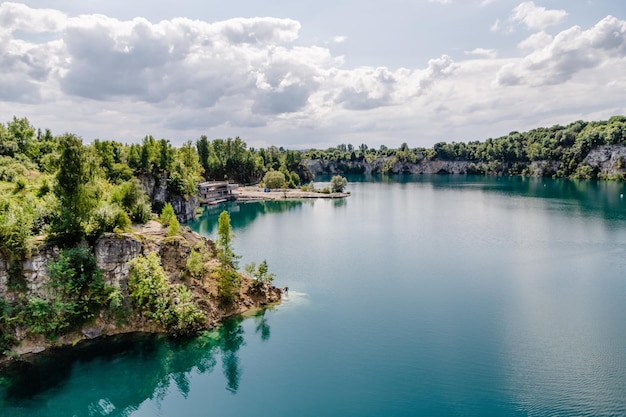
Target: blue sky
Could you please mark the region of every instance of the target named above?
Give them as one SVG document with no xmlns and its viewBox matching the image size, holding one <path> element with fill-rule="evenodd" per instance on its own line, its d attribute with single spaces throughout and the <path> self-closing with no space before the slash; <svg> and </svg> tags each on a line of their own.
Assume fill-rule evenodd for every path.
<svg viewBox="0 0 626 417">
<path fill-rule="evenodd" d="M 250 146 L 278 145 L 290 148 L 326 147 L 342 143 L 396 146 L 406 141 L 410 146 L 430 146 L 438 141 L 481 140 L 535 127 L 562 124 L 579 119 L 595 120 L 626 113 L 626 3 L 614 1 L 405 0 L 371 1 L 283 1 L 261 2 L 252 0 L 155 2 L 151 1 L 53 1 L 0 2 L 0 111 L 5 122 L 14 115 L 28 117 L 35 126 L 51 128 L 55 134 L 71 130 L 88 141 L 96 138 L 135 142 L 147 134 L 169 139 L 178 144 L 206 133 L 209 138 L 241 136 Z"/>
</svg>

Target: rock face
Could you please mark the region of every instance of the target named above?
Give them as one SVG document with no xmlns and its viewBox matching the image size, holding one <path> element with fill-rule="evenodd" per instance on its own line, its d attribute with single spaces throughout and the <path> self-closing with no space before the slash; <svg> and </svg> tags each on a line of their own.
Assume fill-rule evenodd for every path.
<svg viewBox="0 0 626 417">
<path fill-rule="evenodd" d="M 516 163 L 493 162 L 489 163 L 464 161 L 451 161 L 426 158 L 422 155 L 418 155 L 416 162 L 402 161 L 393 156 L 379 157 L 369 162 L 365 161 L 336 161 L 315 159 L 303 161 L 306 166 L 314 175 L 325 174 L 335 175 L 340 174 L 465 174 L 487 173 L 498 175 L 521 174 L 524 169 L 524 175 L 529 175 L 537 177 L 548 176 L 553 176 L 561 166 L 561 162 L 548 160 Z M 626 173 L 626 145 L 608 145 L 595 148 L 593 148 L 579 166 L 588 166 L 602 178 L 624 177 Z"/>
<path fill-rule="evenodd" d="M 44 298 L 48 297 L 48 290 L 47 286 L 50 277 L 47 266 L 50 261 L 58 259 L 59 249 L 55 247 L 51 247 L 47 245 L 40 245 L 30 258 L 22 262 L 22 274 L 28 290 L 32 295 Z"/>
<path fill-rule="evenodd" d="M 103 272 L 103 277 L 106 284 L 120 288 L 123 294 L 128 294 L 128 284 L 130 268 L 129 261 L 139 256 L 142 252 L 142 243 L 137 239 L 130 235 L 118 235 L 110 233 L 100 237 L 96 243 L 94 248 L 97 265 Z"/>
<path fill-rule="evenodd" d="M 599 173 L 606 177 L 609 177 L 626 172 L 626 146 L 611 145 L 606 146 L 601 146 L 591 150 L 587 157 L 583 160 L 583 164 L 588 165 Z"/>
<path fill-rule="evenodd" d="M 196 216 L 196 211 L 199 206 L 199 201 L 197 196 L 192 196 L 184 197 L 176 193 L 171 192 L 167 186 L 167 176 L 164 174 L 158 178 L 152 175 L 142 175 L 138 177 L 141 185 L 144 191 L 149 197 L 154 211 L 159 213 L 163 205 L 167 202 L 171 203 L 175 211 L 180 222 L 186 222 L 192 219 Z"/>
</svg>

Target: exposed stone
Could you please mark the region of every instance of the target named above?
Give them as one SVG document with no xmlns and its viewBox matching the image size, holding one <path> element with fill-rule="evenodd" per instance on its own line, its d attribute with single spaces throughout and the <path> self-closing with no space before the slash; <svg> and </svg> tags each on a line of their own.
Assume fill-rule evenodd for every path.
<svg viewBox="0 0 626 417">
<path fill-rule="evenodd" d="M 393 156 L 384 156 L 378 157 L 371 161 L 353 161 L 307 160 L 303 162 L 314 175 L 325 174 L 380 174 L 384 173 L 395 174 L 468 174 L 482 172 L 508 175 L 509 171 L 518 172 L 527 167 L 526 173 L 535 177 L 552 176 L 557 173 L 561 165 L 561 161 L 549 160 L 516 163 L 494 162 L 489 163 L 464 161 L 451 161 L 425 158 L 421 155 L 416 155 L 416 162 L 404 162 Z M 582 161 L 581 166 L 589 166 L 602 177 L 626 176 L 626 145 L 608 145 L 598 147 L 590 151 L 586 158 Z"/>
<path fill-rule="evenodd" d="M 176 193 L 170 192 L 167 186 L 167 176 L 164 174 L 157 178 L 152 175 L 142 175 L 138 177 L 140 181 L 143 190 L 149 197 L 153 207 L 153 211 L 160 212 L 161 207 L 167 202 L 170 202 L 180 222 L 186 222 L 192 219 L 196 216 L 196 211 L 199 206 L 199 201 L 197 196 L 193 196 L 183 197 Z"/>
<path fill-rule="evenodd" d="M 58 247 L 51 247 L 45 244 L 39 246 L 33 253 L 30 259 L 23 261 L 22 268 L 22 274 L 26 283 L 27 288 L 31 295 L 44 298 L 49 297 L 49 290 L 47 285 L 50 279 L 48 267 L 49 262 L 58 259 L 59 251 Z"/>
<path fill-rule="evenodd" d="M 103 273 L 103 278 L 106 284 L 119 288 L 125 296 L 128 294 L 128 284 L 130 268 L 129 261 L 139 256 L 142 252 L 142 243 L 138 240 L 130 235 L 117 235 L 112 233 L 108 233 L 99 238 L 95 246 L 95 254 L 98 267 L 102 269 Z"/>
<path fill-rule="evenodd" d="M 93 339 L 101 336 L 103 332 L 103 327 L 92 327 L 88 328 L 82 329 L 81 333 L 88 339 Z"/>
<path fill-rule="evenodd" d="M 598 171 L 598 173 L 608 177 L 613 175 L 626 173 L 626 146 L 616 145 L 607 145 L 598 147 L 590 151 L 586 158 L 584 159 L 583 164 L 588 165 Z"/>
</svg>

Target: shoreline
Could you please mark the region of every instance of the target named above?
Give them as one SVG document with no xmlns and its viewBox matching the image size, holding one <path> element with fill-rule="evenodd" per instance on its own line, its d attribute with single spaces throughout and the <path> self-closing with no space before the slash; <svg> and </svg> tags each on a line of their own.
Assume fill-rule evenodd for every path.
<svg viewBox="0 0 626 417">
<path fill-rule="evenodd" d="M 262 188 L 255 186 L 245 186 L 232 191 L 237 201 L 262 201 L 285 200 L 312 199 L 312 198 L 335 199 L 347 198 L 351 195 L 348 193 L 328 193 L 305 191 L 298 189 L 273 189 L 269 191 L 266 191 Z"/>
</svg>

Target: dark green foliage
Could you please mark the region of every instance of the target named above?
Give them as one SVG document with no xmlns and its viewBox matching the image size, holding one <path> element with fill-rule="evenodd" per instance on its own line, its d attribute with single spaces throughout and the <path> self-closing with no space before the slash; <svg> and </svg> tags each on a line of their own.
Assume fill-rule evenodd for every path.
<svg viewBox="0 0 626 417">
<path fill-rule="evenodd" d="M 150 219 L 151 211 L 150 203 L 148 198 L 137 179 L 134 178 L 121 184 L 113 193 L 112 198 L 112 202 L 120 205 L 126 212 L 133 223 L 145 223 Z"/>
<path fill-rule="evenodd" d="M 31 333 L 44 335 L 52 339 L 67 331 L 82 325 L 94 317 L 97 312 L 106 305 L 110 291 L 104 284 L 101 270 L 97 267 L 95 257 L 89 247 L 76 247 L 60 251 L 58 261 L 51 261 L 48 266 L 50 273 L 50 279 L 49 297 L 45 298 L 37 297 L 32 297 L 28 299 L 20 316 L 24 324 Z"/>
<path fill-rule="evenodd" d="M 56 176 L 54 192 L 59 202 L 59 215 L 53 223 L 49 240 L 62 245 L 71 245 L 79 241 L 85 234 L 85 226 L 92 211 L 97 206 L 97 190 L 93 182 L 95 174 L 95 161 L 88 156 L 88 151 L 83 145 L 81 140 L 74 135 L 66 134 L 60 140 L 60 148 L 59 169 Z"/>
<path fill-rule="evenodd" d="M 131 270 L 129 284 L 130 298 L 143 316 L 158 323 L 174 335 L 184 335 L 199 330 L 204 324 L 205 320 L 204 316 L 193 301 L 192 294 L 185 285 L 172 285 L 168 283 L 165 272 L 160 264 L 160 258 L 153 252 L 146 257 L 140 257 L 131 261 Z"/>
<path fill-rule="evenodd" d="M 0 356 L 4 355 L 15 344 L 16 340 L 14 336 L 13 319 L 14 316 L 13 307 L 8 304 L 4 299 L 0 298 Z"/>
</svg>

